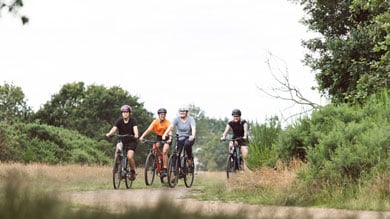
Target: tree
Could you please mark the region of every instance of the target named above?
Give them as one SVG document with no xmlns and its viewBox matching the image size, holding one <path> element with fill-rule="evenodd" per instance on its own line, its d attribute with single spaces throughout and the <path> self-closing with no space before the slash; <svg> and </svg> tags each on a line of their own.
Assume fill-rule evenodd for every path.
<svg viewBox="0 0 390 219">
<path fill-rule="evenodd" d="M 138 98 L 132 96 L 126 91 L 119 87 L 115 86 L 108 89 L 100 85 L 91 85 L 86 88 L 83 82 L 74 82 L 76 83 L 65 84 L 61 89 L 58 94 L 54 94 L 48 102 L 35 114 L 34 118 L 45 124 L 76 130 L 83 134 L 96 140 L 104 138 L 104 134 L 111 128 L 115 121 L 120 115 L 120 105 L 127 104 L 133 108 L 133 112 L 139 123 L 138 125 L 140 130 L 144 130 L 152 119 L 152 114 L 144 108 L 143 103 L 139 103 Z"/>
<path fill-rule="evenodd" d="M 3 10 L 11 13 L 20 18 L 21 21 L 23 25 L 27 24 L 29 20 L 29 18 L 23 15 L 19 14 L 19 11 L 24 5 L 22 0 L 14 0 L 8 1 L 4 0 L 0 0 L 0 17 Z"/>
<path fill-rule="evenodd" d="M 23 120 L 28 120 L 32 112 L 31 108 L 27 106 L 24 93 L 21 88 L 16 86 L 12 84 L 9 84 L 5 82 L 3 86 L 0 86 L 0 120 L 8 122 L 11 122 Z"/>
<path fill-rule="evenodd" d="M 375 93 L 378 89 L 387 88 L 390 84 L 390 54 L 389 50 L 390 46 L 390 2 L 387 0 L 378 0 L 374 1 L 360 0 L 292 0 L 301 4 L 307 16 L 301 21 L 312 31 L 321 35 L 303 42 L 303 46 L 309 49 L 309 53 L 305 55 L 304 62 L 315 71 L 320 91 L 325 95 L 330 97 L 332 101 L 336 103 L 345 102 L 363 102 L 370 94 Z"/>
</svg>

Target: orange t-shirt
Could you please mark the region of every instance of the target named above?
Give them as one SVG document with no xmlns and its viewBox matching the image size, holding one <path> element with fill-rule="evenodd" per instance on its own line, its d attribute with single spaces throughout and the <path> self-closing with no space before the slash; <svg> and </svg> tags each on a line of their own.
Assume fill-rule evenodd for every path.
<svg viewBox="0 0 390 219">
<path fill-rule="evenodd" d="M 159 118 L 157 118 L 151 123 L 148 129 L 148 130 L 152 131 L 156 133 L 156 135 L 162 136 L 169 126 L 170 125 L 170 121 L 166 119 L 162 122 L 161 123 Z"/>
</svg>

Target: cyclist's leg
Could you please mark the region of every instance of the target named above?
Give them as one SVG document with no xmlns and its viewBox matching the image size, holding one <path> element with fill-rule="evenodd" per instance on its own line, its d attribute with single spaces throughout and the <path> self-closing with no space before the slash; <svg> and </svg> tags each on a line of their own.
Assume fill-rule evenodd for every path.
<svg viewBox="0 0 390 219">
<path fill-rule="evenodd" d="M 118 154 L 118 152 L 123 150 L 123 144 L 122 142 L 118 142 L 116 145 L 116 147 L 114 157 L 115 162 L 117 162 Z M 115 169 L 119 167 L 116 165 L 114 165 L 114 171 L 118 171 Z"/>
<path fill-rule="evenodd" d="M 163 167 L 165 170 L 168 166 L 168 153 L 170 146 L 167 142 L 165 145 L 164 143 L 163 152 Z"/>
<path fill-rule="evenodd" d="M 190 172 L 193 172 L 194 170 L 194 166 L 192 150 L 192 145 L 194 144 L 195 140 L 195 138 L 193 141 L 189 141 L 187 138 L 184 143 L 184 147 L 186 151 L 188 160 L 187 158 L 188 165 L 190 168 Z"/>
<path fill-rule="evenodd" d="M 136 171 L 136 166 L 134 157 L 135 157 L 136 146 L 136 142 L 132 142 L 127 145 L 128 152 L 127 153 L 127 157 L 129 162 L 130 168 L 130 179 L 133 180 L 135 179 L 136 174 L 135 169 Z"/>
<path fill-rule="evenodd" d="M 246 170 L 247 168 L 246 162 L 246 158 L 248 155 L 249 151 L 249 147 L 244 145 L 241 145 L 241 153 L 243 161 L 243 169 Z"/>
<path fill-rule="evenodd" d="M 233 145 L 233 141 L 229 141 L 228 148 L 228 153 L 230 153 L 232 149 Z"/>
</svg>

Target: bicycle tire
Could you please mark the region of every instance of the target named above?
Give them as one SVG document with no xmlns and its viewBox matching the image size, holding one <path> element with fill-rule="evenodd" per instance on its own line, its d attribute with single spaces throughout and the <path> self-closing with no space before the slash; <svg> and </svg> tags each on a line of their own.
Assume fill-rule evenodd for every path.
<svg viewBox="0 0 390 219">
<path fill-rule="evenodd" d="M 121 169 L 121 165 L 120 158 L 119 156 L 114 160 L 113 171 L 113 185 L 114 189 L 119 189 L 121 181 L 120 171 Z"/>
<path fill-rule="evenodd" d="M 168 183 L 171 188 L 173 188 L 178 184 L 179 174 L 179 161 L 177 155 L 178 154 L 173 154 L 169 157 L 168 164 L 168 172 L 167 176 L 168 180 Z"/>
<path fill-rule="evenodd" d="M 236 165 L 235 157 L 233 155 L 229 155 L 227 158 L 226 165 L 226 169 L 227 179 L 229 179 L 232 173 L 235 173 L 236 169 L 235 167 Z"/>
<path fill-rule="evenodd" d="M 184 174 L 185 174 L 184 178 L 184 182 L 186 187 L 189 188 L 192 186 L 194 179 L 194 169 L 191 173 L 190 168 L 190 167 L 187 162 L 187 158 L 185 158 L 184 167 Z"/>
<path fill-rule="evenodd" d="M 145 163 L 144 176 L 145 180 L 145 184 L 148 186 L 152 185 L 154 181 L 156 172 L 156 166 L 155 161 L 156 159 L 155 154 L 154 154 L 150 152 L 147 156 Z"/>
</svg>

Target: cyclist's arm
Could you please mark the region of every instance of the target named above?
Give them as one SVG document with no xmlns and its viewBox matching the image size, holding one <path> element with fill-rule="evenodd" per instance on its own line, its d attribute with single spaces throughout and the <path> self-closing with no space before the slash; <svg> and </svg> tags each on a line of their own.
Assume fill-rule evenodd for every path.
<svg viewBox="0 0 390 219">
<path fill-rule="evenodd" d="M 113 126 L 109 132 L 107 133 L 106 134 L 107 138 L 108 137 L 114 134 L 118 129 L 116 126 Z"/>
<path fill-rule="evenodd" d="M 174 126 L 172 125 L 174 124 L 170 124 L 164 133 L 162 137 L 163 140 L 165 140 L 167 135 L 173 136 L 172 135 L 172 131 Z"/>
<path fill-rule="evenodd" d="M 243 124 L 244 130 L 244 132 L 243 139 L 247 139 L 248 135 L 248 124 L 246 123 Z"/>
<path fill-rule="evenodd" d="M 139 136 L 138 126 L 133 126 L 134 138 L 136 138 L 136 140 Z"/>
<path fill-rule="evenodd" d="M 141 140 L 139 141 L 143 141 L 146 136 L 151 132 L 149 129 L 145 130 L 144 132 L 139 139 Z"/>
<path fill-rule="evenodd" d="M 222 135 L 221 139 L 225 139 L 227 134 L 228 134 L 228 133 L 230 129 L 230 127 L 228 123 Z"/>
</svg>

